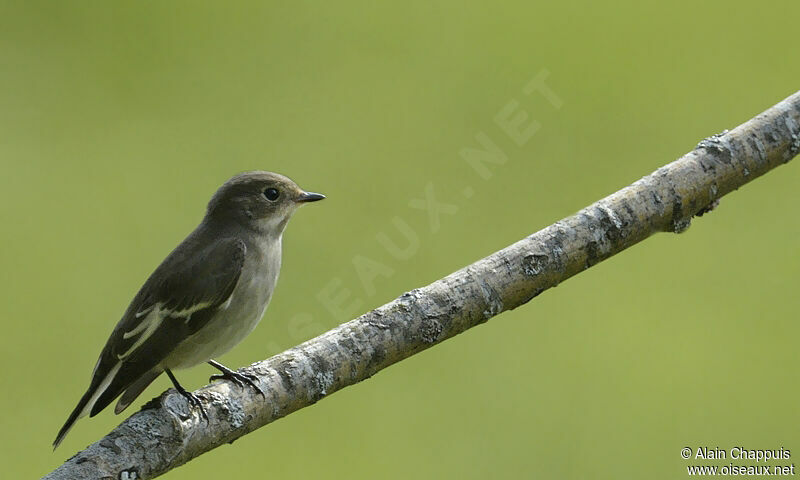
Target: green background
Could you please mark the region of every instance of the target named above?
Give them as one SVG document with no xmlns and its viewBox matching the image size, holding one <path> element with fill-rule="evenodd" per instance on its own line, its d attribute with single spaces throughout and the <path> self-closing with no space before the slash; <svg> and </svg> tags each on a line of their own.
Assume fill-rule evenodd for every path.
<svg viewBox="0 0 800 480">
<path fill-rule="evenodd" d="M 54 455 L 49 443 L 83 392 L 100 348 L 135 292 L 155 266 L 199 222 L 209 196 L 227 177 L 249 168 L 277 171 L 330 198 L 298 212 L 284 236 L 284 268 L 272 303 L 259 329 L 220 361 L 238 367 L 279 352 L 350 319 L 327 308 L 317 295 L 337 280 L 349 291 L 352 314 L 362 313 L 414 287 L 422 286 L 577 211 L 689 151 L 700 139 L 745 121 L 798 89 L 797 2 L 393 2 L 27 2 L 0 2 L 0 208 L 2 224 L 0 321 L 3 325 L 0 456 L 4 478 L 32 478 L 44 474 L 122 421 L 110 411 L 80 421 Z M 789 164 L 726 197 L 714 213 L 696 221 L 686 234 L 655 236 L 519 308 L 171 472 L 166 478 L 391 478 L 685 478 L 681 447 L 788 448 L 800 455 L 797 369 L 800 165 Z M 502 147 L 510 158 L 484 181 L 458 155 L 482 131 Z M 518 147 L 495 125 L 494 116 L 513 100 L 542 126 L 527 144 Z M 420 239 L 411 260 L 394 260 L 375 238 L 382 231 L 399 238 L 391 219 L 404 218 Z M 439 199 L 459 207 L 433 232 L 425 212 L 408 206 L 430 183 Z M 557 110 L 539 94 L 524 95 L 522 86 L 544 69 L 564 106 Z M 352 266 L 358 254 L 382 263 L 393 272 L 365 287 Z M 184 384 L 198 389 L 213 371 L 203 365 L 178 374 Z M 137 407 L 169 386 L 163 376 L 136 402 Z"/>
</svg>

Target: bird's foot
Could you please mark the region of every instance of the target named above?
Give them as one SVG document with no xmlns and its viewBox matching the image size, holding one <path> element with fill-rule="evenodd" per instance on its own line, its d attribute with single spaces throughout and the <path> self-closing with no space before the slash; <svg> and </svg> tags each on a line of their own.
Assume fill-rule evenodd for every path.
<svg viewBox="0 0 800 480">
<path fill-rule="evenodd" d="M 240 387 L 240 388 L 244 388 L 246 384 L 256 391 L 264 398 L 266 398 L 265 394 L 258 384 L 259 378 L 253 374 L 235 371 L 223 366 L 217 362 L 212 363 L 208 362 L 213 366 L 221 371 L 222 373 L 210 376 L 209 381 L 212 381 L 221 379 L 228 380 Z"/>
<path fill-rule="evenodd" d="M 203 404 L 201 399 L 196 395 L 183 389 L 179 389 L 178 391 L 187 401 L 191 406 L 195 407 L 199 410 L 201 415 L 207 423 L 209 419 L 206 410 Z"/>
<path fill-rule="evenodd" d="M 172 382 L 176 390 L 187 400 L 190 405 L 195 407 L 200 410 L 201 415 L 206 421 L 208 424 L 208 416 L 200 398 L 196 395 L 190 392 L 183 388 L 181 384 L 179 383 L 170 369 L 165 369 L 165 371 Z"/>
</svg>

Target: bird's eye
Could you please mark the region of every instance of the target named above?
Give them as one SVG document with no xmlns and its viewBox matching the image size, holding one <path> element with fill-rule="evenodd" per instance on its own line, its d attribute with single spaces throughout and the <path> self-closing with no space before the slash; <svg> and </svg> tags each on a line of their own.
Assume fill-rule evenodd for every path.
<svg viewBox="0 0 800 480">
<path fill-rule="evenodd" d="M 263 194 L 268 200 L 272 201 L 276 201 L 279 197 L 279 195 L 280 195 L 278 190 L 274 188 L 267 188 L 263 193 Z"/>
</svg>

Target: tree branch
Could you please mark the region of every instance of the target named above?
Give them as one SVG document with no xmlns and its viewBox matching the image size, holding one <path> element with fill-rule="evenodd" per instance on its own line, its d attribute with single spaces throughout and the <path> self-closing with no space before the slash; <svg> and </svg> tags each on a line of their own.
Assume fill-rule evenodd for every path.
<svg viewBox="0 0 800 480">
<path fill-rule="evenodd" d="M 229 442 L 297 410 L 306 407 L 343 388 L 369 378 L 382 369 L 475 326 L 504 311 L 523 305 L 545 290 L 658 232 L 683 232 L 689 227 L 691 218 L 711 210 L 719 198 L 794 157 L 800 150 L 800 91 L 737 128 L 702 140 L 693 151 L 629 186 L 544 229 L 423 288 L 409 291 L 395 300 L 300 345 L 244 369 L 257 376 L 267 399 L 250 389 L 240 389 L 227 382 L 218 382 L 195 391 L 204 401 L 209 418 L 207 423 L 172 388 L 44 478 L 49 479 L 146 479 L 156 477 L 216 447 Z"/>
</svg>

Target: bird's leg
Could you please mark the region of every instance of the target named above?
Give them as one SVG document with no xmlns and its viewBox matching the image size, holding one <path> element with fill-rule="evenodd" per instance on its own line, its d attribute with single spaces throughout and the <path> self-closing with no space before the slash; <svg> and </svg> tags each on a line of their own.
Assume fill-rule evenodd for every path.
<svg viewBox="0 0 800 480">
<path fill-rule="evenodd" d="M 208 364 L 216 368 L 222 372 L 221 374 L 212 375 L 208 380 L 213 381 L 219 379 L 226 379 L 231 381 L 237 385 L 243 388 L 245 384 L 247 384 L 258 392 L 262 397 L 266 398 L 265 394 L 256 382 L 258 381 L 258 377 L 254 375 L 246 373 L 240 373 L 229 368 L 214 360 L 209 360 Z"/>
<path fill-rule="evenodd" d="M 204 419 L 208 422 L 208 416 L 206 411 L 201 401 L 197 396 L 183 388 L 169 369 L 165 369 L 165 371 L 172 382 L 176 389 L 182 396 L 186 398 L 190 405 L 197 407 L 200 411 Z"/>
</svg>

